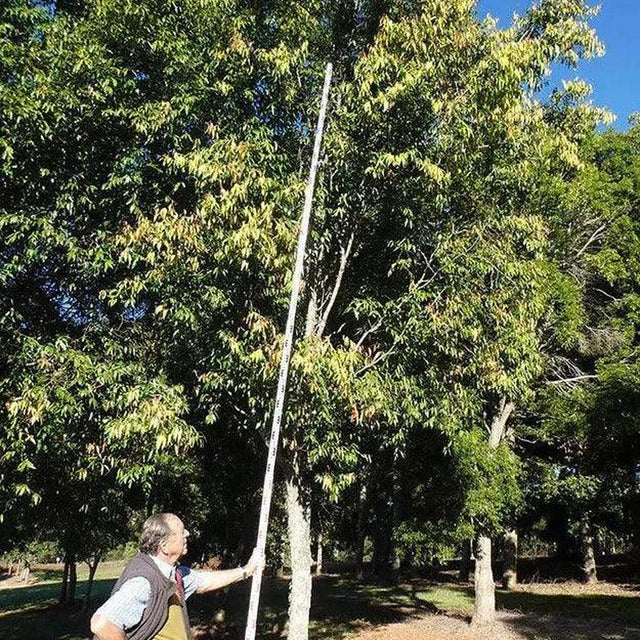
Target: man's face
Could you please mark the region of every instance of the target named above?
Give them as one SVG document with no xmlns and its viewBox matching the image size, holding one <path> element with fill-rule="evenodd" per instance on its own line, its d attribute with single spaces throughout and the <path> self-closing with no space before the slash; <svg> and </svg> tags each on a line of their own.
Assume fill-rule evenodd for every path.
<svg viewBox="0 0 640 640">
<path fill-rule="evenodd" d="M 177 559 L 187 553 L 187 539 L 190 534 L 180 519 L 176 517 L 171 519 L 169 525 L 171 531 L 165 540 L 161 543 L 163 552 L 168 556 Z"/>
</svg>

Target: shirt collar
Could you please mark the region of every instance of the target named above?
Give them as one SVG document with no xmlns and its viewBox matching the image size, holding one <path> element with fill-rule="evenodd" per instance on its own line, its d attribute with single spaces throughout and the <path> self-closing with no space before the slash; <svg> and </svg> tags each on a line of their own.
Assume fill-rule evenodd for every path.
<svg viewBox="0 0 640 640">
<path fill-rule="evenodd" d="M 171 578 L 173 572 L 175 568 L 174 566 L 153 555 L 151 557 L 154 562 L 163 575 L 167 578 Z"/>
</svg>

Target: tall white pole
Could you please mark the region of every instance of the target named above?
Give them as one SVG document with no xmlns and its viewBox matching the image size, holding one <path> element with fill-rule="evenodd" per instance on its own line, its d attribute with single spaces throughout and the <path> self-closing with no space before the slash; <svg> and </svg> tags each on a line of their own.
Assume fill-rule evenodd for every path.
<svg viewBox="0 0 640 640">
<path fill-rule="evenodd" d="M 329 91 L 332 74 L 332 64 L 328 63 L 326 70 L 321 105 L 317 126 L 309 179 L 306 186 L 304 207 L 300 226 L 290 303 L 283 344 L 276 397 L 263 490 L 258 533 L 256 546 L 260 556 L 264 556 L 272 495 L 275 464 L 278 447 L 287 381 L 289 364 L 292 348 L 296 312 L 303 270 L 305 250 L 309 227 L 314 189 L 319 159 Z M 253 576 L 247 624 L 245 634 L 245 640 L 255 640 L 262 574 L 258 573 Z"/>
</svg>

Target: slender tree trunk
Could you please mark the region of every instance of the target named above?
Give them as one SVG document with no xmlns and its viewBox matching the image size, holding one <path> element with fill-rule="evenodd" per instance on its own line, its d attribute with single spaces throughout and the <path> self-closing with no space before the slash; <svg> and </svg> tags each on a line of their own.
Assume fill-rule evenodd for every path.
<svg viewBox="0 0 640 640">
<path fill-rule="evenodd" d="M 495 587 L 491 563 L 491 539 L 486 536 L 479 536 L 477 541 L 475 555 L 475 576 L 474 580 L 475 588 L 475 603 L 472 621 L 473 625 L 483 625 L 490 624 L 494 621 L 495 611 Z"/>
<path fill-rule="evenodd" d="M 62 604 L 67 601 L 68 588 L 69 584 L 70 564 L 70 558 L 69 554 L 65 554 L 64 559 L 64 565 L 63 576 L 59 600 Z"/>
<path fill-rule="evenodd" d="M 75 554 L 71 554 L 71 560 L 69 576 L 69 582 L 68 597 L 67 601 L 71 603 L 75 602 L 77 582 L 77 570 Z"/>
<path fill-rule="evenodd" d="M 322 574 L 323 566 L 323 539 L 322 532 L 319 532 L 317 536 L 316 557 L 316 564 L 315 571 L 316 575 Z"/>
<path fill-rule="evenodd" d="M 87 563 L 89 567 L 89 575 L 87 589 L 84 600 L 83 605 L 83 611 L 86 611 L 88 604 L 90 600 L 94 579 L 100 559 L 100 554 L 98 551 L 93 557 L 91 561 Z"/>
<path fill-rule="evenodd" d="M 458 578 L 460 582 L 467 583 L 469 582 L 470 575 L 471 561 L 473 541 L 470 539 L 464 541 L 462 545 L 461 563 Z"/>
<path fill-rule="evenodd" d="M 289 640 L 308 640 L 309 612 L 310 608 L 312 587 L 311 570 L 312 560 L 310 548 L 311 543 L 309 510 L 303 506 L 297 485 L 294 480 L 289 480 L 286 487 L 286 498 L 291 565 L 291 579 L 289 597 Z"/>
<path fill-rule="evenodd" d="M 483 625 L 492 623 L 495 616 L 495 586 L 491 564 L 491 540 L 488 536 L 479 535 L 476 548 L 475 579 L 475 603 L 472 624 L 477 625 Z M 507 421 L 514 409 L 514 404 L 505 397 L 502 397 L 499 407 L 492 420 L 488 444 L 490 450 L 497 449 L 505 434 Z"/>
<path fill-rule="evenodd" d="M 581 541 L 583 581 L 590 584 L 598 581 L 594 550 L 593 537 L 593 533 L 589 517 L 585 516 L 581 522 Z"/>
<path fill-rule="evenodd" d="M 364 562 L 365 540 L 366 536 L 365 529 L 367 498 L 367 491 L 366 484 L 363 480 L 359 493 L 358 514 L 356 537 L 356 578 L 361 581 L 364 576 Z"/>
<path fill-rule="evenodd" d="M 518 545 L 518 535 L 516 530 L 510 530 L 505 535 L 503 561 L 504 561 L 502 583 L 503 589 L 508 590 L 514 589 L 517 584 L 517 567 Z"/>
<path fill-rule="evenodd" d="M 393 479 L 392 494 L 393 505 L 392 506 L 390 534 L 390 559 L 391 577 L 394 581 L 398 579 L 400 568 L 400 556 L 395 538 L 395 534 L 400 523 L 401 512 L 400 507 L 400 498 L 401 492 L 398 465 L 399 455 L 397 451 L 394 454 L 392 475 Z"/>
</svg>

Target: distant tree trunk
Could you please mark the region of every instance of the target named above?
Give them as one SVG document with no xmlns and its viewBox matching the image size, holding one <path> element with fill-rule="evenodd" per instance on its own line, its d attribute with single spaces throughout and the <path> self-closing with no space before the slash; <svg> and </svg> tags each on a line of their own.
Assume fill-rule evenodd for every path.
<svg viewBox="0 0 640 640">
<path fill-rule="evenodd" d="M 67 593 L 68 597 L 67 601 L 71 603 L 75 602 L 77 582 L 77 570 L 75 554 L 71 554 L 71 559 L 69 575 L 69 587 Z"/>
<path fill-rule="evenodd" d="M 582 561 L 583 580 L 587 583 L 593 583 L 597 582 L 597 571 L 595 559 L 593 533 L 591 523 L 589 517 L 585 516 L 581 522 L 581 539 Z"/>
<path fill-rule="evenodd" d="M 68 588 L 69 584 L 70 564 L 70 558 L 69 554 L 65 554 L 64 559 L 64 566 L 62 582 L 60 595 L 59 600 L 62 604 L 67 601 Z"/>
<path fill-rule="evenodd" d="M 316 575 L 322 574 L 323 566 L 323 539 L 322 532 L 319 532 L 317 537 L 316 558 L 316 564 L 315 571 Z"/>
<path fill-rule="evenodd" d="M 392 475 L 393 479 L 392 494 L 392 500 L 393 502 L 391 516 L 390 539 L 390 559 L 391 577 L 394 581 L 398 579 L 400 568 L 400 556 L 397 543 L 395 539 L 395 534 L 400 523 L 401 516 L 400 501 L 401 491 L 399 470 L 398 468 L 399 454 L 396 450 L 394 454 Z"/>
<path fill-rule="evenodd" d="M 458 578 L 460 582 L 468 583 L 470 575 L 471 561 L 473 541 L 470 539 L 464 541 L 462 544 L 461 563 Z"/>
<path fill-rule="evenodd" d="M 310 519 L 308 510 L 303 504 L 295 479 L 287 481 L 286 490 L 286 501 L 288 520 L 288 533 L 290 549 L 291 567 L 291 579 L 289 597 L 289 640 L 308 640 L 309 614 L 312 588 L 311 571 L 312 560 L 310 548 L 311 544 L 310 525 Z"/>
<path fill-rule="evenodd" d="M 89 567 L 89 575 L 87 589 L 84 600 L 82 609 L 86 611 L 88 604 L 90 601 L 92 589 L 97 568 L 101 558 L 100 552 L 97 552 L 87 563 Z"/>
<path fill-rule="evenodd" d="M 479 536 L 477 541 L 475 553 L 475 575 L 474 579 L 475 593 L 475 603 L 472 621 L 473 625 L 483 625 L 490 624 L 494 621 L 495 611 L 495 587 L 491 563 L 491 539 L 486 536 Z"/>
<path fill-rule="evenodd" d="M 23 570 L 21 578 L 23 583 L 28 583 L 28 582 L 30 575 L 30 563 L 29 561 L 25 561 Z"/>
<path fill-rule="evenodd" d="M 503 571 L 502 584 L 504 590 L 513 590 L 517 584 L 517 567 L 518 545 L 518 535 L 516 530 L 512 530 L 505 533 L 503 560 Z"/>
<path fill-rule="evenodd" d="M 475 603 L 472 624 L 477 625 L 483 625 L 492 623 L 495 616 L 495 586 L 491 564 L 491 538 L 481 534 L 478 539 L 476 548 L 475 579 Z M 502 397 L 498 410 L 492 420 L 488 443 L 488 449 L 493 450 L 497 449 L 504 436 L 507 422 L 514 409 L 514 404 L 505 397 Z"/>
<path fill-rule="evenodd" d="M 367 491 L 366 484 L 363 480 L 359 493 L 358 514 L 356 537 L 356 578 L 361 581 L 364 576 L 364 557 L 366 533 L 365 528 L 367 497 Z"/>
</svg>

